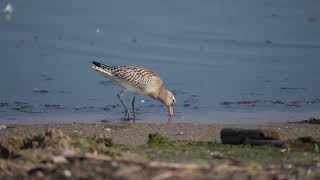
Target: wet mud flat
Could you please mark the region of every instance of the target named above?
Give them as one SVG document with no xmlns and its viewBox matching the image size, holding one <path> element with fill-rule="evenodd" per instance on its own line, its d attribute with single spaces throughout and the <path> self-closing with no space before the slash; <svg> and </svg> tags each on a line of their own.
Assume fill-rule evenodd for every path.
<svg viewBox="0 0 320 180">
<path fill-rule="evenodd" d="M 310 119 L 311 124 L 306 120 L 296 123 L 274 123 L 258 125 L 254 124 L 219 124 L 169 123 L 165 124 L 145 123 L 97 123 L 93 124 L 81 123 L 17 125 L 10 125 L 0 130 L 0 178 L 7 179 L 27 178 L 34 179 L 125 179 L 232 179 L 246 179 L 250 178 L 275 179 L 318 179 L 320 175 L 320 154 L 319 149 L 320 125 L 316 123 L 318 119 Z M 224 128 L 260 128 L 273 130 L 279 133 L 281 140 L 293 140 L 303 137 L 308 137 L 313 139 L 312 143 L 301 143 L 297 146 L 287 146 L 279 147 L 269 146 L 237 145 L 221 144 L 220 131 Z"/>
</svg>

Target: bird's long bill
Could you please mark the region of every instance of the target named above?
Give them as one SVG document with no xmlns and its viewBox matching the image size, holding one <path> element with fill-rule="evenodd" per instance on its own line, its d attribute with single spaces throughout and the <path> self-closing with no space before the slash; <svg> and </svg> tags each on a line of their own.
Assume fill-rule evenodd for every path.
<svg viewBox="0 0 320 180">
<path fill-rule="evenodd" d="M 173 106 L 168 106 L 168 114 L 169 116 L 173 116 Z"/>
</svg>

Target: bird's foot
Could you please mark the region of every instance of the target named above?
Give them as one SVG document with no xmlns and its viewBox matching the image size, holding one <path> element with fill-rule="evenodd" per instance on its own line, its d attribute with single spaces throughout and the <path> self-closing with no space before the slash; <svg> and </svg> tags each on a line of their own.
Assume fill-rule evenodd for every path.
<svg viewBox="0 0 320 180">
<path fill-rule="evenodd" d="M 126 110 L 126 113 L 124 119 L 129 121 L 130 119 L 130 114 L 128 110 Z"/>
</svg>

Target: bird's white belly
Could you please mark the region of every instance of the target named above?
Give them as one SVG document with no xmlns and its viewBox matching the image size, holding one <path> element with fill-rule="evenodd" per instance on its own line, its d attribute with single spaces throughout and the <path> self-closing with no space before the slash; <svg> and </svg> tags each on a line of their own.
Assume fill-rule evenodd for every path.
<svg viewBox="0 0 320 180">
<path fill-rule="evenodd" d="M 125 82 L 121 82 L 117 84 L 120 84 L 118 85 L 122 87 L 127 91 L 129 91 L 137 95 L 147 95 L 146 92 L 141 90 L 140 88 L 132 86 L 131 84 Z"/>
</svg>

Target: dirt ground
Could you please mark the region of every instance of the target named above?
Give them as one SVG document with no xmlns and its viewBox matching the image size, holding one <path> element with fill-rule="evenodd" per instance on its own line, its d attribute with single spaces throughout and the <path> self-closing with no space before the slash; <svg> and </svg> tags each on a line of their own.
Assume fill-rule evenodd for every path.
<svg viewBox="0 0 320 180">
<path fill-rule="evenodd" d="M 261 147 L 247 146 L 231 146 L 221 145 L 220 132 L 222 128 L 272 129 L 278 132 L 282 140 L 293 139 L 309 136 L 316 140 L 320 139 L 320 124 L 295 123 L 245 124 L 179 124 L 117 123 L 97 123 L 93 124 L 81 123 L 72 123 L 64 124 L 55 124 L 8 125 L 5 129 L 0 130 L 1 153 L 0 160 L 0 179 L 152 179 L 156 180 L 167 179 L 320 179 L 320 159 L 319 148 L 315 143 L 315 151 L 310 152 L 304 151 L 293 151 L 288 148 Z M 151 146 L 149 134 L 157 133 L 167 138 L 170 143 Z M 111 144 L 108 140 L 112 140 Z"/>
</svg>

